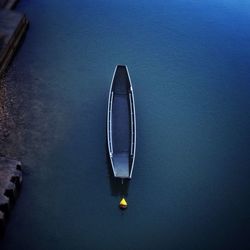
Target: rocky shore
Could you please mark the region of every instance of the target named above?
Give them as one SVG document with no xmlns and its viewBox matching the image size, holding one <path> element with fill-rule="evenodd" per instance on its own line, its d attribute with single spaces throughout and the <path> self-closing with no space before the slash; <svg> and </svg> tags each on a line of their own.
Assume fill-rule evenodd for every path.
<svg viewBox="0 0 250 250">
<path fill-rule="evenodd" d="M 6 220 L 8 218 L 9 212 L 17 196 L 22 180 L 21 164 L 18 160 L 9 159 L 5 157 L 0 157 L 0 233 L 2 234 L 3 232 Z"/>
<path fill-rule="evenodd" d="M 17 49 L 23 37 L 28 26 L 27 18 L 22 14 L 11 10 L 16 4 L 17 0 L 0 0 L 0 146 L 1 144 L 0 151 L 0 233 L 2 234 L 11 208 L 17 196 L 18 191 L 22 181 L 21 162 L 7 157 L 3 156 L 5 144 L 5 139 L 9 137 L 9 127 L 16 125 L 14 124 L 10 124 L 11 119 L 9 119 L 8 104 L 11 101 L 6 92 L 3 76 Z"/>
</svg>

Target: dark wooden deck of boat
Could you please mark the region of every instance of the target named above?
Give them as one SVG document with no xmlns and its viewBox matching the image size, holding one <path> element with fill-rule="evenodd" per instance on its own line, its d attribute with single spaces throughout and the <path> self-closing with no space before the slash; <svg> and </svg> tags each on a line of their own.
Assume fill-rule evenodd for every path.
<svg viewBox="0 0 250 250">
<path fill-rule="evenodd" d="M 131 127 L 130 124 L 130 117 L 129 102 L 128 95 L 124 94 L 115 94 L 114 96 L 114 100 L 112 118 L 112 130 L 113 146 L 114 154 L 124 153 L 126 152 L 128 153 L 130 149 L 130 137 L 131 139 L 130 132 Z"/>
</svg>

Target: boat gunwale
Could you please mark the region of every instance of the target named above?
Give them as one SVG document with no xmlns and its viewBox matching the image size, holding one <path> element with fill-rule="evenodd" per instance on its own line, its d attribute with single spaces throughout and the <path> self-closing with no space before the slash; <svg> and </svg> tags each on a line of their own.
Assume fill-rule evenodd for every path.
<svg viewBox="0 0 250 250">
<path fill-rule="evenodd" d="M 130 109 L 130 111 L 132 114 L 134 129 L 130 132 L 134 134 L 133 138 L 134 140 L 130 142 L 133 143 L 133 149 L 132 162 L 130 172 L 129 178 L 130 178 L 131 180 L 133 171 L 135 159 L 136 147 L 136 116 L 135 107 L 134 94 L 133 90 L 132 83 L 128 69 L 126 65 L 125 66 L 129 80 L 130 86 L 130 91 L 132 99 L 131 101 L 132 107 Z M 131 109 L 132 108 L 132 111 Z"/>
<path fill-rule="evenodd" d="M 112 127 L 109 125 L 112 124 L 110 116 L 110 112 L 112 111 L 112 104 L 111 97 L 113 84 L 115 75 L 118 65 L 117 65 L 114 70 L 111 82 L 109 93 L 108 104 L 107 121 L 107 134 L 108 146 L 109 156 L 111 163 L 112 169 L 115 177 L 116 177 L 116 173 L 115 171 L 112 156 L 113 158 L 113 150 L 111 150 L 111 148 L 113 149 L 112 140 L 110 140 L 110 134 L 112 137 Z"/>
</svg>

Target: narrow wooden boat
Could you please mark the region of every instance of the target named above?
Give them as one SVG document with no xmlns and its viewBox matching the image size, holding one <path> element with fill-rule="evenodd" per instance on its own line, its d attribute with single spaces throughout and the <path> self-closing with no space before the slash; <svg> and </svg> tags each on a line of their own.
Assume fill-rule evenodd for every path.
<svg viewBox="0 0 250 250">
<path fill-rule="evenodd" d="M 131 179 L 133 171 L 135 158 L 136 146 L 136 119 L 135 108 L 134 95 L 132 85 L 127 66 L 125 65 L 117 65 L 114 72 L 109 93 L 108 105 L 107 120 L 107 136 L 108 150 L 111 163 L 113 171 L 115 177 L 125 179 L 123 178 Z"/>
</svg>

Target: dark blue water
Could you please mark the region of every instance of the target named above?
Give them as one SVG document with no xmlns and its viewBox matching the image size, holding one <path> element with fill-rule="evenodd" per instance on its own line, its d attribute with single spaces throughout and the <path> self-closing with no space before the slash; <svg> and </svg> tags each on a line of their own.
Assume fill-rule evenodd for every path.
<svg viewBox="0 0 250 250">
<path fill-rule="evenodd" d="M 17 55 L 6 77 L 7 84 L 15 89 L 17 96 L 20 137 L 16 150 L 24 165 L 24 182 L 21 194 L 11 216 L 4 239 L 1 243 L 1 249 L 205 249 L 250 249 L 250 32 L 250 4 L 246 1 L 227 0 L 187 1 L 179 0 L 97 1 L 22 0 L 17 9 L 27 14 L 30 21 L 30 27 L 24 43 Z M 134 88 L 137 114 L 137 152 L 133 178 L 128 188 L 122 187 L 112 179 L 106 153 L 106 115 L 108 91 L 115 64 L 128 64 Z M 126 195 L 129 206 L 128 210 L 121 212 L 117 207 L 122 194 Z"/>
</svg>

